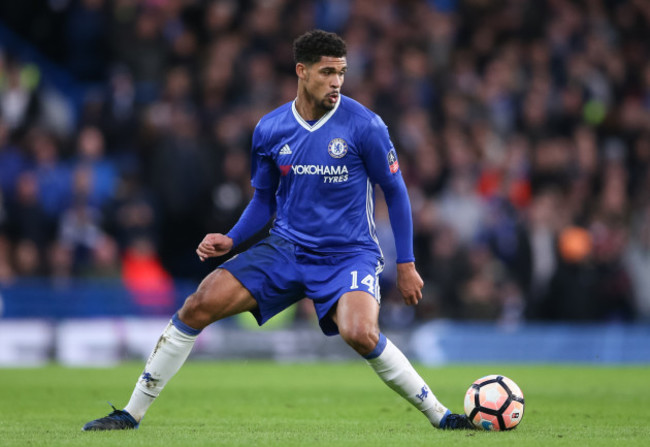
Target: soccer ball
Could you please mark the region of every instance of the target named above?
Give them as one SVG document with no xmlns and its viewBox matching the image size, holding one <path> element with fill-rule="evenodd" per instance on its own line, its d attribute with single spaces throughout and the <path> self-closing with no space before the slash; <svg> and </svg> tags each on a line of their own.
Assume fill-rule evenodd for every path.
<svg viewBox="0 0 650 447">
<path fill-rule="evenodd" d="M 505 376 L 497 375 L 489 375 L 476 380 L 467 390 L 464 401 L 464 411 L 471 422 L 478 428 L 497 431 L 513 429 L 520 423 L 524 412 L 524 397 L 522 391 L 515 382 Z"/>
</svg>

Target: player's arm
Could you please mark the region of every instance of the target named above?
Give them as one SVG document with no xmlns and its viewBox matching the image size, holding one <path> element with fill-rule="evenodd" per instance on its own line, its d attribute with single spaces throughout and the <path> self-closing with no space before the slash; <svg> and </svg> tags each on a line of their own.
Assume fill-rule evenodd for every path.
<svg viewBox="0 0 650 447">
<path fill-rule="evenodd" d="M 364 140 L 364 158 L 371 181 L 380 185 L 384 194 L 388 209 L 391 226 L 396 246 L 397 258 L 397 285 L 407 305 L 416 305 L 422 298 L 422 292 L 423 282 L 415 267 L 413 249 L 413 225 L 410 202 L 407 189 L 399 169 L 397 155 L 389 137 L 385 124 L 378 117 L 368 125 Z"/>
<path fill-rule="evenodd" d="M 275 214 L 276 207 L 275 194 L 275 190 L 267 189 L 256 189 L 252 199 L 242 214 L 238 221 L 228 233 L 227 236 L 231 238 L 233 242 L 233 246 L 236 246 L 250 238 L 263 228 Z"/>
<path fill-rule="evenodd" d="M 397 181 L 381 185 L 386 201 L 397 252 L 397 285 L 407 305 L 416 305 L 422 298 L 423 281 L 415 267 L 413 251 L 413 227 L 410 203 L 407 190 L 401 175 L 397 176 Z"/>
</svg>

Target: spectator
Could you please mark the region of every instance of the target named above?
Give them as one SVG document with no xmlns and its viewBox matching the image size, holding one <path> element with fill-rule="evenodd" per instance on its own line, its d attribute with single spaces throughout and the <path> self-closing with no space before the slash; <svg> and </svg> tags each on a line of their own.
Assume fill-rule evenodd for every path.
<svg viewBox="0 0 650 447">
<path fill-rule="evenodd" d="M 161 15 L 154 8 L 145 8 L 136 18 L 133 29 L 129 30 L 133 36 L 127 44 L 119 50 L 123 52 L 117 55 L 118 61 L 126 63 L 134 77 L 137 101 L 146 104 L 150 103 L 156 99 L 160 93 L 163 78 L 170 55 L 170 51 L 161 32 Z"/>
<path fill-rule="evenodd" d="M 28 135 L 28 144 L 34 163 L 34 170 L 39 187 L 39 194 L 41 203 L 46 213 L 53 218 L 58 217 L 59 213 L 71 203 L 71 174 L 69 169 L 61 160 L 60 148 L 54 136 L 39 128 L 33 128 Z"/>
<path fill-rule="evenodd" d="M 122 278 L 127 288 L 131 293 L 135 302 L 144 308 L 148 309 L 147 313 L 166 313 L 174 306 L 174 287 L 171 276 L 163 267 L 150 240 L 141 237 L 133 240 L 124 253 L 122 260 Z"/>
<path fill-rule="evenodd" d="M 0 84 L 0 113 L 6 126 L 13 132 L 17 132 L 22 131 L 31 125 L 35 123 L 40 112 L 40 99 L 37 89 L 39 81 L 38 71 L 31 65 L 24 66 L 17 61 L 5 61 L 2 54 L 0 52 L 0 74 L 3 78 Z"/>
<path fill-rule="evenodd" d="M 28 278 L 35 278 L 45 274 L 45 267 L 42 261 L 42 257 L 40 253 L 39 248 L 34 241 L 27 239 L 17 240 L 14 246 L 13 261 L 16 271 L 17 276 Z"/>
<path fill-rule="evenodd" d="M 66 33 L 66 43 L 67 65 L 71 73 L 78 79 L 85 82 L 101 82 L 105 80 L 106 68 L 108 64 L 108 51 L 107 34 L 108 22 L 104 6 L 104 0 L 80 0 L 73 3 L 67 15 Z"/>
<path fill-rule="evenodd" d="M 625 265 L 630 275 L 634 291 L 634 295 L 639 318 L 643 321 L 650 322 L 650 275 L 647 274 L 650 270 L 650 205 L 646 205 L 636 212 L 634 216 L 631 236 L 628 241 L 624 258 Z"/>
<path fill-rule="evenodd" d="M 15 278 L 15 272 L 14 270 L 11 250 L 12 246 L 8 237 L 1 233 L 0 234 L 0 286 L 3 286 L 11 284 Z"/>
<path fill-rule="evenodd" d="M 44 209 L 40 198 L 37 178 L 33 172 L 29 171 L 25 171 L 19 177 L 16 184 L 16 192 L 15 199 L 8 208 L 7 232 L 13 240 L 24 240 L 33 242 L 39 248 L 39 252 L 43 255 L 42 251 L 52 239 L 56 230 L 56 220 L 51 217 Z"/>
<path fill-rule="evenodd" d="M 117 179 L 117 174 L 114 165 L 105 156 L 105 141 L 102 132 L 97 128 L 93 126 L 85 126 L 79 132 L 77 142 L 77 149 L 76 156 L 72 161 L 72 165 L 71 169 L 78 180 L 80 175 L 85 175 L 89 184 L 87 185 L 88 191 L 77 191 L 85 196 L 84 198 L 88 204 L 100 209 L 105 206 L 108 201 L 114 197 Z M 77 195 L 76 199 L 81 199 Z"/>
<path fill-rule="evenodd" d="M 9 202 L 13 199 L 18 178 L 24 171 L 28 169 L 29 163 L 27 158 L 24 152 L 20 146 L 11 143 L 10 138 L 10 131 L 9 127 L 0 115 L 0 189 L 4 194 L 4 199 Z"/>
<path fill-rule="evenodd" d="M 162 227 L 162 237 L 165 243 L 162 248 L 167 266 L 173 274 L 190 275 L 191 270 L 199 264 L 194 253 L 186 249 L 205 233 L 205 226 L 208 215 L 205 205 L 209 203 L 210 172 L 215 168 L 206 145 L 201 137 L 193 110 L 180 107 L 171 109 L 170 127 L 165 131 L 157 145 L 152 168 L 152 186 L 159 196 Z"/>
</svg>

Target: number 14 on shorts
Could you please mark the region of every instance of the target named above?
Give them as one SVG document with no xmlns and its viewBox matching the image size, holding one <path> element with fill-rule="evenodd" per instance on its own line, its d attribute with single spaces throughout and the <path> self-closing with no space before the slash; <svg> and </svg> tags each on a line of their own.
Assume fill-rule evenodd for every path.
<svg viewBox="0 0 650 447">
<path fill-rule="evenodd" d="M 368 288 L 368 292 L 375 296 L 375 277 L 369 274 L 363 278 L 360 282 Z M 352 278 L 351 283 L 350 290 L 354 290 L 359 288 L 358 277 L 358 272 L 359 271 L 355 270 L 350 272 Z"/>
</svg>

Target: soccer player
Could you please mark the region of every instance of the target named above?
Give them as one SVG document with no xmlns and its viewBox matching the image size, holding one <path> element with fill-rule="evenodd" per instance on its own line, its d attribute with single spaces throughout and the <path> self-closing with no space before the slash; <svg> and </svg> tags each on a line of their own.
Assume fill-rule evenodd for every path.
<svg viewBox="0 0 650 447">
<path fill-rule="evenodd" d="M 293 46 L 298 84 L 297 99 L 272 111 L 260 120 L 254 132 L 252 144 L 252 181 L 255 191 L 251 201 L 234 227 L 226 234 L 212 233 L 205 236 L 196 251 L 201 260 L 225 254 L 260 230 L 275 215 L 275 221 L 268 237 L 253 247 L 229 260 L 207 276 L 170 321 L 149 358 L 126 407 L 85 425 L 82 430 L 115 430 L 136 428 L 159 393 L 186 360 L 200 331 L 213 322 L 246 311 L 251 312 L 261 324 L 306 296 L 313 301 L 322 331 L 327 335 L 339 334 L 370 366 L 384 382 L 424 414 L 433 426 L 444 429 L 472 428 L 465 415 L 453 414 L 440 403 L 400 350 L 379 331 L 378 322 L 380 296 L 378 276 L 383 268 L 383 257 L 375 234 L 373 186 L 378 184 L 384 192 L 397 249 L 397 285 L 407 305 L 416 305 L 422 298 L 423 281 L 415 268 L 412 241 L 412 221 L 409 197 L 399 168 L 397 155 L 381 117 L 340 92 L 347 68 L 345 41 L 335 34 L 315 29 L 297 38 Z"/>
</svg>

